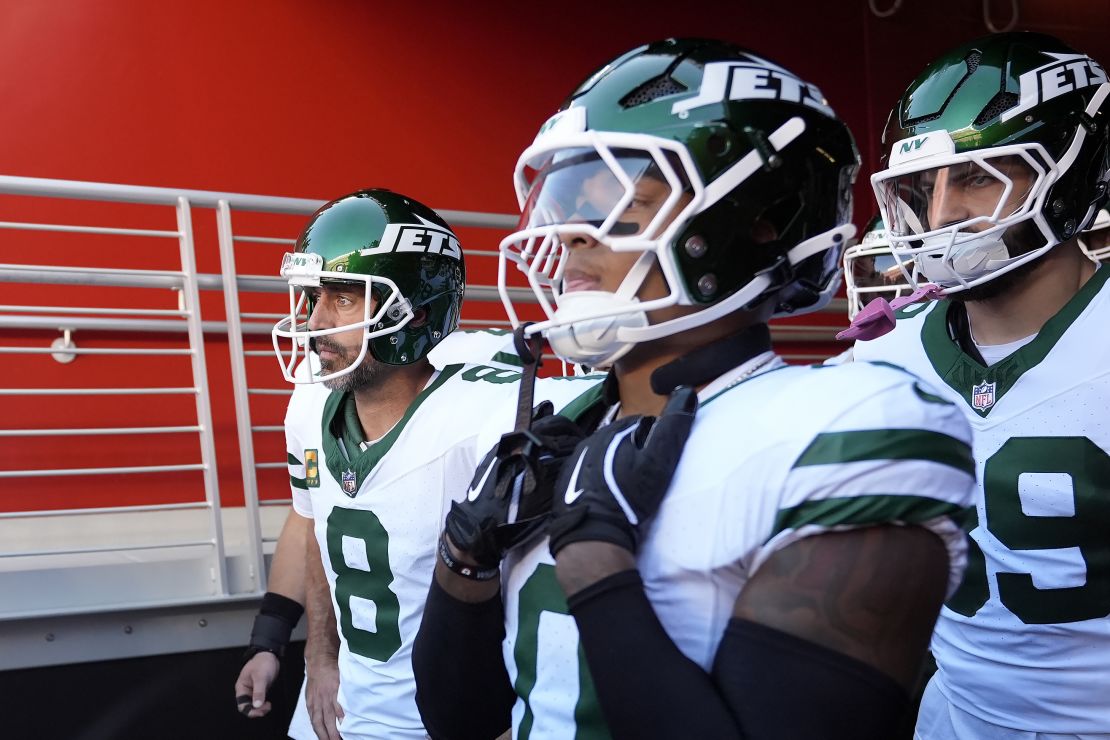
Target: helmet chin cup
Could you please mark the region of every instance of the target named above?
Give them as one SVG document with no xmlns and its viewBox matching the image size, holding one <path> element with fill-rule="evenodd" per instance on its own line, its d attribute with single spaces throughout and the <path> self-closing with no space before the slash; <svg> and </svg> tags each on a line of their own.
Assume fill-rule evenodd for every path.
<svg viewBox="0 0 1110 740">
<path fill-rule="evenodd" d="M 983 277 L 993 274 L 1010 260 L 1009 250 L 1001 238 L 1004 231 L 993 230 L 980 236 L 968 232 L 958 232 L 954 234 L 940 234 L 924 239 L 922 253 L 914 256 L 919 272 L 930 282 L 944 287 L 946 291 L 961 290 Z"/>
<path fill-rule="evenodd" d="M 637 298 L 625 299 L 613 293 L 602 291 L 577 291 L 559 295 L 553 318 L 555 325 L 545 331 L 545 335 L 555 353 L 569 361 L 597 368 L 607 368 L 634 347 L 635 343 L 621 339 L 622 330 L 648 327 L 647 315 L 642 311 L 627 311 L 629 307 L 638 303 Z M 609 314 L 600 318 L 577 318 Z"/>
</svg>

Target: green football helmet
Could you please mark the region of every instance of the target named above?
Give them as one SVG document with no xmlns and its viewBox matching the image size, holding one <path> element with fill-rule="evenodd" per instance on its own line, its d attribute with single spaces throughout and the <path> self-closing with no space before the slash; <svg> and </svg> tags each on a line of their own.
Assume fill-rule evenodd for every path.
<svg viewBox="0 0 1110 740">
<path fill-rule="evenodd" d="M 508 289 L 510 263 L 524 273 L 547 318 L 528 329 L 543 332 L 560 357 L 594 367 L 607 367 L 635 345 L 704 324 L 730 313 L 774 302 L 775 314 L 815 310 L 827 302 L 838 285 L 841 250 L 851 237 L 851 187 L 858 168 L 858 155 L 851 135 L 817 88 L 785 69 L 737 46 L 712 40 L 669 39 L 636 48 L 602 67 L 577 88 L 519 158 L 514 179 L 522 216 L 518 230 L 502 241 L 499 288 L 511 320 L 518 322 Z M 565 239 L 582 233 L 616 251 L 641 253 L 618 290 L 613 293 L 564 285 Z M 658 263 L 670 294 L 657 300 L 639 301 L 636 294 L 654 262 Z M 702 311 L 650 325 L 647 312 L 675 304 L 701 306 Z M 642 203 L 637 189 L 652 180 L 653 203 Z"/>
<path fill-rule="evenodd" d="M 851 321 L 871 301 L 880 297 L 889 301 L 912 292 L 909 270 L 893 256 L 886 228 L 880 216 L 875 216 L 866 226 L 862 239 L 845 250 L 843 271 L 848 305 L 848 316 Z"/>
<path fill-rule="evenodd" d="M 952 293 L 972 288 L 1038 258 L 1059 243 L 1069 241 L 1091 223 L 1106 194 L 1109 167 L 1107 101 L 1110 89 L 1104 69 L 1094 60 L 1045 35 L 1017 32 L 991 36 L 956 47 L 929 66 L 910 86 L 891 112 L 883 137 L 883 169 L 871 178 L 895 257 L 912 271 L 914 286 L 929 281 Z"/>
<path fill-rule="evenodd" d="M 293 383 L 320 382 L 347 375 L 363 362 L 367 352 L 379 362 L 391 365 L 408 365 L 426 356 L 440 341 L 457 327 L 465 289 L 465 271 L 462 251 L 455 233 L 435 211 L 411 198 L 383 189 L 366 189 L 331 201 L 314 214 L 296 244 L 294 252 L 285 254 L 279 274 L 289 282 L 290 315 L 277 323 L 271 333 L 285 379 Z M 364 314 L 361 322 L 311 331 L 307 325 L 314 306 L 307 289 L 329 282 L 361 284 L 364 294 Z M 347 367 L 329 374 L 321 371 L 311 347 L 316 337 L 362 329 L 364 340 L 358 358 Z M 303 360 L 309 371 L 294 372 Z M 414 321 L 417 311 L 424 311 L 421 321 Z"/>
</svg>

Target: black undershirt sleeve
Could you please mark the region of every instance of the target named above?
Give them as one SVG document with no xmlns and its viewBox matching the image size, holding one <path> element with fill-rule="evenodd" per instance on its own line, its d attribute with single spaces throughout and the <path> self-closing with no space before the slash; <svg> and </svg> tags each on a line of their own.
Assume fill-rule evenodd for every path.
<svg viewBox="0 0 1110 740">
<path fill-rule="evenodd" d="M 888 740 L 898 735 L 909 706 L 909 695 L 895 680 L 873 667 L 837 651 L 755 622 L 732 618 L 720 643 L 712 671 L 713 680 L 740 721 L 748 737 L 761 740 L 794 740 L 798 738 L 861 740 Z"/>
<path fill-rule="evenodd" d="M 646 596 L 638 571 L 625 571 L 605 578 L 567 600 L 577 625 L 602 711 L 614 739 L 697 738 L 764 740 L 886 740 L 894 736 L 908 706 L 907 694 L 895 681 L 874 668 L 838 652 L 763 625 L 734 618 L 729 623 L 716 654 L 711 674 L 683 655 L 664 630 Z"/>
<path fill-rule="evenodd" d="M 502 602 L 500 595 L 481 603 L 468 603 L 455 599 L 442 588 L 433 577 L 421 625 L 414 644 L 412 663 L 417 686 L 416 702 L 427 732 L 436 740 L 492 740 L 511 726 L 511 712 L 515 697 L 502 656 L 502 642 L 505 634 Z"/>
<path fill-rule="evenodd" d="M 680 652 L 663 628 L 645 594 L 638 570 L 628 570 L 610 576 L 578 592 L 568 599 L 569 612 L 574 616 L 602 712 L 614 740 L 625 738 L 640 740 L 691 738 L 711 738 L 718 740 L 743 737 L 723 698 L 706 672 Z"/>
</svg>

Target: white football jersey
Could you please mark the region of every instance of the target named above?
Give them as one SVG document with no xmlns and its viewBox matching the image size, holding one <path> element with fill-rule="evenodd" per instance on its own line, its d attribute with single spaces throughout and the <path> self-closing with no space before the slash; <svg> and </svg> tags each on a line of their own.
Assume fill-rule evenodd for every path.
<svg viewBox="0 0 1110 740">
<path fill-rule="evenodd" d="M 974 430 L 973 447 L 979 490 L 968 568 L 963 584 L 942 612 L 933 640 L 940 690 L 957 708 L 994 725 L 1047 733 L 1110 733 L 1110 534 L 1110 346 L 1105 331 L 1110 322 L 1110 269 L 1100 268 L 1071 301 L 1045 325 L 1033 341 L 986 369 L 950 341 L 946 326 L 947 301 L 910 306 L 900 312 L 897 327 L 890 335 L 854 346 L 856 359 L 890 361 L 920 376 L 961 408 Z"/>
<path fill-rule="evenodd" d="M 487 328 L 468 330 L 456 329 L 441 340 L 428 354 L 428 358 L 432 365 L 438 369 L 451 364 L 481 364 L 495 367 L 520 368 L 522 364 L 514 345 L 512 331 L 504 329 Z"/>
<path fill-rule="evenodd" d="M 882 523 L 910 523 L 926 526 L 942 537 L 950 551 L 952 587 L 959 581 L 966 545 L 957 521 L 968 512 L 973 488 L 969 428 L 957 408 L 899 369 L 862 363 L 826 368 L 787 366 L 769 353 L 746 364 L 748 368 L 770 359 L 763 372 L 731 385 L 745 365 L 700 392 L 700 407 L 670 487 L 636 557 L 646 593 L 665 630 L 682 652 L 708 672 L 737 597 L 753 573 L 776 551 L 804 537 Z M 535 740 L 608 737 L 572 617 L 556 578 L 547 538 L 511 553 L 502 570 L 506 623 L 504 658 L 518 697 L 513 713 L 514 738 Z"/>
<path fill-rule="evenodd" d="M 340 640 L 340 703 L 346 715 L 339 726 L 344 737 L 425 739 L 425 733 L 416 707 L 411 652 L 435 564 L 437 540 L 451 502 L 463 498 L 484 450 L 477 447 L 480 420 L 508 432 L 515 417 L 519 372 L 485 365 L 449 365 L 436 373 L 392 431 L 373 443 L 365 442 L 351 394 L 327 391 L 322 385 L 301 386 L 294 392 L 286 417 L 287 448 L 295 511 L 312 519 L 332 595 Z M 598 380 L 594 379 L 548 379 L 537 382 L 535 400 L 550 399 L 558 407 Z"/>
</svg>

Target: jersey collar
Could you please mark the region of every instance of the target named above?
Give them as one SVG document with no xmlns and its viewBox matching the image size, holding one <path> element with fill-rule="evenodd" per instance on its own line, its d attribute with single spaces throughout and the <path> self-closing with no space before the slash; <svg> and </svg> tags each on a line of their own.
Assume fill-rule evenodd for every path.
<svg viewBox="0 0 1110 740">
<path fill-rule="evenodd" d="M 965 403 L 981 417 L 985 418 L 1000 400 L 1018 381 L 1024 373 L 1042 362 L 1068 329 L 1090 304 L 1110 278 L 1110 270 L 1103 268 L 1097 270 L 1059 312 L 1046 322 L 1035 339 L 988 368 L 963 350 L 949 337 L 947 315 L 952 303 L 944 299 L 923 319 L 921 331 L 922 344 L 933 368 L 939 377 L 964 399 Z"/>
<path fill-rule="evenodd" d="M 408 422 L 428 397 L 465 366 L 459 365 L 448 366 L 442 369 L 413 401 L 399 421 L 385 436 L 361 450 L 360 445 L 366 440 L 357 416 L 353 394 L 334 391 L 326 398 L 323 416 L 322 441 L 327 467 L 334 479 L 348 496 L 354 497 L 382 459 L 391 449 L 406 427 Z"/>
</svg>

